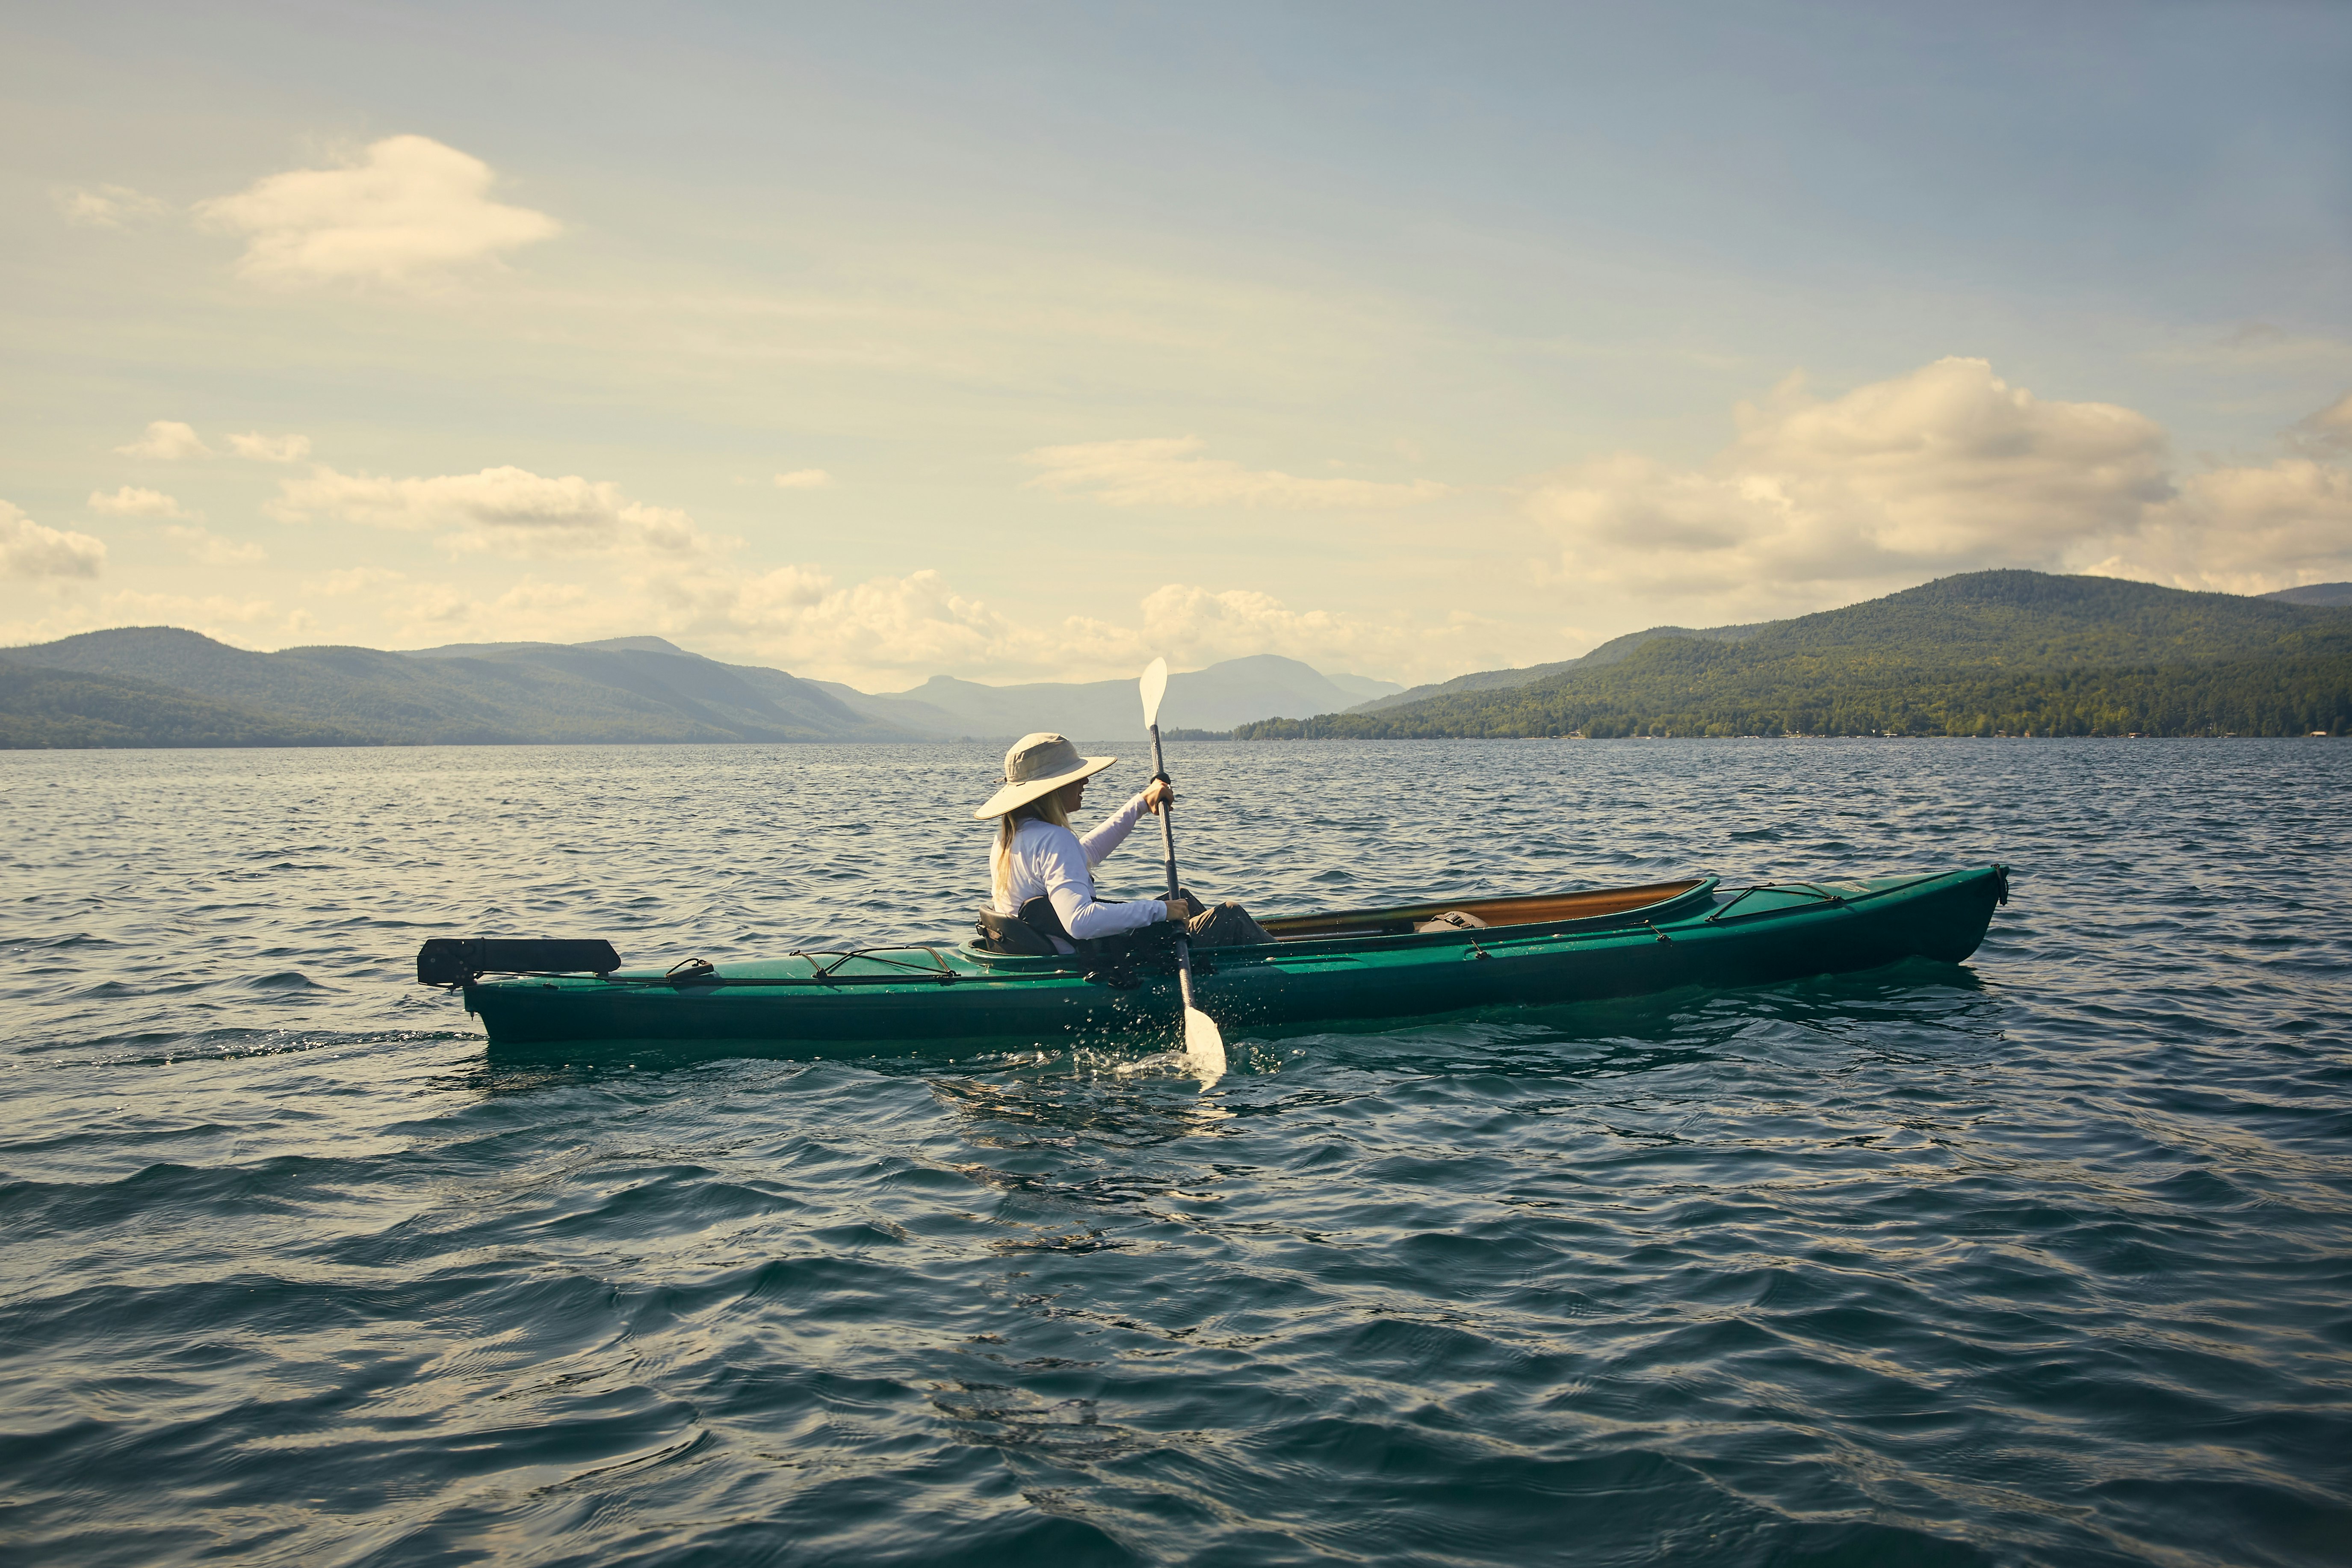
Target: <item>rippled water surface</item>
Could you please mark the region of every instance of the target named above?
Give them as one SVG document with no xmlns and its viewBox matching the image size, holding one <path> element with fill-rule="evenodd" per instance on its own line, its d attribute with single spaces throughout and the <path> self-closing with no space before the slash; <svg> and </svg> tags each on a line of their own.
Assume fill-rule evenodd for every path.
<svg viewBox="0 0 2352 1568">
<path fill-rule="evenodd" d="M 959 933 L 981 887 L 992 749 L 798 747 L 1 754 L 5 1118 L 0 1150 L 0 1556 L 37 1563 L 2308 1563 L 2352 1561 L 2352 891 L 2344 841 L 2352 749 L 2336 742 L 1752 742 L 1180 746 L 1187 881 L 1264 912 L 1719 873 L 1731 881 L 2011 862 L 2016 892 L 1976 958 L 1767 988 L 1430 1020 L 1241 1045 L 1222 1083 L 1112 1075 L 1108 1058 L 500 1061 L 455 1001 L 405 983 L 417 941 L 445 931 L 609 935 L 633 963 Z M 1105 868 L 1117 891 L 1149 892 L 1154 856 L 1139 841 Z"/>
</svg>

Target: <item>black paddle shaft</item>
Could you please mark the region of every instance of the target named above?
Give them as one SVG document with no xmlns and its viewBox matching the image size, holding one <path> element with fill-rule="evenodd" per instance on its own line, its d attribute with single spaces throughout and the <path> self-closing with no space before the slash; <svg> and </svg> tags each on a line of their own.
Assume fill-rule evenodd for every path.
<svg viewBox="0 0 2352 1568">
<path fill-rule="evenodd" d="M 1161 800 L 1159 813 L 1161 825 L 1168 897 L 1172 900 L 1180 895 L 1172 835 L 1172 789 L 1171 798 Z M 1178 961 L 1180 990 L 1186 1009 L 1195 1007 L 1188 942 L 1183 922 L 1179 922 L 1174 946 Z M 1156 779 L 1167 781 L 1159 727 L 1155 721 L 1149 726 Z"/>
<path fill-rule="evenodd" d="M 1162 800 L 1160 809 L 1168 896 L 1172 899 L 1179 895 L 1179 882 L 1172 837 L 1172 798 Z M 1155 721 L 1150 727 L 1156 780 L 1167 782 L 1159 728 Z"/>
</svg>

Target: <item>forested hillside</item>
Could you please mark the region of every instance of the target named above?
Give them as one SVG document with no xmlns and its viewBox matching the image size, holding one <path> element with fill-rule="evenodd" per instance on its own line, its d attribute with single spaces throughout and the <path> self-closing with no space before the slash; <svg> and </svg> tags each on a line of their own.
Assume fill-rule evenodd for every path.
<svg viewBox="0 0 2352 1568">
<path fill-rule="evenodd" d="M 1679 734 L 2287 734 L 2352 730 L 2352 614 L 2335 608 L 2181 591 L 2108 579 L 1994 571 L 1943 580 L 1879 600 L 1758 627 L 1738 641 L 1668 635 L 1647 638 L 1614 664 L 1574 667 L 1518 687 L 1451 693 L 1389 710 L 1265 721 L 1235 731 L 1242 738 Z"/>
<path fill-rule="evenodd" d="M 1745 640 L 1773 623 L 1698 629 L 1672 626 L 1654 627 L 1612 638 L 1577 658 L 1517 668 L 1475 672 L 1358 704 L 1345 711 L 1365 713 L 1381 711 L 1449 694 L 1522 687 L 1572 668 L 1593 668 L 1622 661 L 1649 641 L 1670 637 L 1727 642 Z"/>
<path fill-rule="evenodd" d="M 365 744 L 369 736 L 333 727 L 289 721 L 241 705 L 212 701 L 151 682 L 120 677 L 34 668 L 0 658 L 0 749 L 45 749 L 160 746 L 274 746 Z"/>
<path fill-rule="evenodd" d="M 183 628 L 149 627 L 106 630 L 5 652 L 15 670 L 42 670 L 43 733 L 68 734 L 77 721 L 105 741 L 11 741 L 9 744 L 276 744 L 285 741 L 188 740 L 193 703 L 208 705 L 218 725 L 238 713 L 248 732 L 339 736 L 344 743 L 640 742 L 910 739 L 908 732 L 855 711 L 820 686 L 775 670 L 731 667 L 664 646 L 583 647 L 522 643 L 405 654 L 348 647 L 302 647 L 268 654 L 246 652 Z M 33 702 L 24 673 L 9 674 L 12 701 Z M 64 682 L 67 674 L 100 679 L 115 685 Z"/>
</svg>

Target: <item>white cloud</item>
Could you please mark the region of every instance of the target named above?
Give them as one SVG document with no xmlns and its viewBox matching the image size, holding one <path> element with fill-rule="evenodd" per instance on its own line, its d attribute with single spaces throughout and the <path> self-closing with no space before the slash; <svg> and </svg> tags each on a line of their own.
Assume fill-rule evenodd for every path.
<svg viewBox="0 0 2352 1568">
<path fill-rule="evenodd" d="M 835 482 L 828 472 L 819 468 L 775 474 L 773 482 L 780 489 L 819 489 L 831 487 Z"/>
<path fill-rule="evenodd" d="M 1052 653 L 1056 627 L 1026 627 L 978 599 L 956 593 L 939 572 L 926 569 L 898 577 L 878 577 L 845 588 L 815 568 L 793 564 L 754 576 L 674 582 L 662 587 L 670 611 L 686 627 L 730 635 L 784 666 L 869 675 L 929 674 L 948 669 L 1030 668 Z"/>
<path fill-rule="evenodd" d="M 78 189 L 58 193 L 58 204 L 69 223 L 79 226 L 116 229 L 128 228 L 132 223 L 155 216 L 168 210 L 165 203 L 128 187 L 105 184 L 93 189 Z"/>
<path fill-rule="evenodd" d="M 1790 594 L 1831 588 L 1859 595 L 1947 573 L 1998 564 L 2063 569 L 2139 521 L 2146 509 L 2170 498 L 2165 432 L 2146 417 L 2116 405 L 2043 402 L 1997 379 L 1985 361 L 1950 358 L 1826 402 L 1811 397 L 1793 375 L 1762 405 L 1740 405 L 1738 438 L 1706 465 L 1686 470 L 1623 452 L 1551 477 L 1528 495 L 1528 511 L 1555 530 L 1564 548 L 1558 569 L 1567 584 L 1591 589 L 1773 608 Z"/>
<path fill-rule="evenodd" d="M 525 578 L 499 593 L 483 593 L 471 585 L 421 581 L 374 566 L 334 572 L 305 586 L 321 597 L 361 601 L 392 633 L 394 647 L 495 639 L 577 640 L 649 632 L 689 639 L 739 657 L 824 676 L 901 685 L 945 669 L 1060 668 L 1068 652 L 1063 628 L 1028 629 L 975 599 L 955 593 L 938 573 L 927 571 L 844 586 L 815 568 L 790 565 L 749 574 L 705 563 L 698 566 L 615 575 L 583 584 Z"/>
<path fill-rule="evenodd" d="M 2137 412 L 2105 404 L 2046 402 L 2000 381 L 1982 360 L 1948 359 L 1827 401 L 1811 398 L 1793 376 L 1760 405 L 1740 405 L 1738 439 L 1702 467 L 1681 469 L 1636 454 L 1616 454 L 1552 477 L 1531 491 L 1527 506 L 1561 542 L 1557 577 L 1572 594 L 1633 595 L 1734 620 L 1843 603 L 1945 574 L 1998 566 L 2099 573 L 2243 593 L 2344 574 L 2352 560 L 2352 475 L 2306 457 L 2178 477 L 2163 429 Z M 2352 426 L 2352 406 L 2341 403 L 2301 423 L 2288 437 L 2306 451 L 2332 450 Z"/>
<path fill-rule="evenodd" d="M 1154 656 L 1166 655 L 1181 668 L 1272 651 L 1321 665 L 1396 661 L 1399 628 L 1321 610 L 1295 611 L 1264 593 L 1170 584 L 1156 590 L 1115 621 L 1076 615 L 1052 621 L 1009 615 L 987 602 L 959 592 L 935 569 L 843 585 L 817 568 L 795 564 L 751 577 L 714 577 L 657 584 L 656 625 L 667 635 L 726 644 L 785 668 L 885 690 L 943 673 L 990 680 L 1093 679 L 1131 674 Z M 1414 629 L 1415 648 L 1441 662 L 1472 628 L 1448 626 Z"/>
<path fill-rule="evenodd" d="M 113 449 L 119 454 L 151 460 L 173 460 L 209 458 L 213 455 L 189 425 L 173 421 L 158 420 L 151 423 L 142 436 L 135 441 Z"/>
<path fill-rule="evenodd" d="M 236 456 L 251 459 L 277 463 L 289 463 L 300 460 L 310 453 L 311 443 L 306 436 L 295 434 L 269 437 L 257 433 L 231 434 L 226 438 Z"/>
<path fill-rule="evenodd" d="M 1307 479 L 1275 470 L 1250 470 L 1236 462 L 1197 456 L 1205 443 L 1196 437 L 1122 440 L 1043 447 L 1026 453 L 1021 460 L 1042 470 L 1027 486 L 1115 506 L 1231 507 L 1294 510 L 1333 509 L 1394 509 L 1433 500 L 1446 493 L 1446 487 L 1429 480 L 1392 483 L 1349 479 Z"/>
<path fill-rule="evenodd" d="M 202 526 L 169 525 L 162 531 L 164 536 L 179 545 L 194 560 L 204 564 L 221 565 L 258 563 L 268 558 L 266 550 L 256 542 L 226 540 Z"/>
<path fill-rule="evenodd" d="M 86 503 L 90 510 L 107 515 L 166 518 L 178 518 L 186 515 L 173 497 L 156 490 L 125 486 L 111 494 L 92 491 Z"/>
<path fill-rule="evenodd" d="M 1142 599 L 1141 643 L 1155 652 L 1163 651 L 1181 668 L 1255 654 L 1279 654 L 1320 666 L 1396 661 L 1402 638 L 1394 623 L 1373 623 L 1327 610 L 1294 611 L 1274 596 L 1250 590 L 1212 591 L 1197 586 L 1168 584 Z M 1450 641 L 1445 630 L 1420 629 L 1410 635 L 1422 643 Z"/>
<path fill-rule="evenodd" d="M 492 598 L 477 599 L 450 584 L 415 584 L 389 595 L 385 611 L 402 628 L 397 641 L 425 644 L 474 640 L 584 641 L 605 634 L 614 606 L 582 584 L 544 583 L 528 578 Z"/>
<path fill-rule="evenodd" d="M 2179 479 L 2178 493 L 2147 509 L 2137 529 L 2119 534 L 2114 552 L 2083 570 L 2192 589 L 2255 595 L 2288 586 L 2352 578 L 2352 469 L 2326 458 L 2352 456 L 2352 395 L 2347 395 L 2282 432 L 2286 455 L 2267 465 L 2217 465 Z"/>
<path fill-rule="evenodd" d="M 2151 511 L 2145 526 L 2113 554 L 2084 568 L 2094 574 L 2158 582 L 2184 588 L 2245 594 L 2352 577 L 2352 468 L 2290 457 L 2265 467 L 2221 467 L 2183 479 L 2178 499 Z"/>
<path fill-rule="evenodd" d="M 37 522 L 13 504 L 0 500 L 0 576 L 21 579 L 55 578 L 89 578 L 100 575 L 108 550 L 102 541 L 79 532 L 52 529 Z"/>
<path fill-rule="evenodd" d="M 493 260 L 502 252 L 551 237 L 561 226 L 545 214 L 492 201 L 488 195 L 497 176 L 486 163 L 423 136 L 406 135 L 380 140 L 341 168 L 290 171 L 264 178 L 241 193 L 198 204 L 197 215 L 212 227 L 249 237 L 237 270 L 255 281 L 277 285 L 352 282 L 403 285 L 421 282 L 466 263 Z"/>
<path fill-rule="evenodd" d="M 684 511 L 631 501 L 612 482 L 592 482 L 577 476 L 548 479 L 514 467 L 491 468 L 477 474 L 402 479 L 342 474 L 322 464 L 308 479 L 280 480 L 281 496 L 264 510 L 281 521 L 306 522 L 316 517 L 397 530 L 436 532 L 451 550 L 530 556 L 621 552 L 681 559 L 707 554 L 719 542 L 699 532 Z"/>
<path fill-rule="evenodd" d="M 552 583 L 527 577 L 500 593 L 484 595 L 459 584 L 417 581 L 394 572 L 361 571 L 329 574 L 327 593 L 366 596 L 365 611 L 390 631 L 371 638 L 375 645 L 421 647 L 455 642 L 533 640 L 572 642 L 656 629 L 657 610 L 633 586 L 615 591 L 610 584 Z"/>
</svg>

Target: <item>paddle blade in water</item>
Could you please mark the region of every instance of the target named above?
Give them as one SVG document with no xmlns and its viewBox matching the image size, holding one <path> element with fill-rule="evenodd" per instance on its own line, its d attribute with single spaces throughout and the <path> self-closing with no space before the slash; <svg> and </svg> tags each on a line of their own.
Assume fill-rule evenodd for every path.
<svg viewBox="0 0 2352 1568">
<path fill-rule="evenodd" d="M 1195 1007 L 1185 1008 L 1185 1049 L 1193 1068 L 1211 1083 L 1226 1070 L 1226 1058 L 1224 1046 L 1219 1027 L 1209 1016 Z"/>
<path fill-rule="evenodd" d="M 1168 672 L 1165 658 L 1155 658 L 1140 678 L 1140 693 L 1146 728 L 1150 728 L 1156 724 L 1158 712 L 1167 687 Z"/>
</svg>

